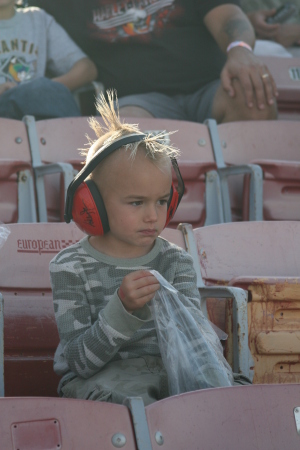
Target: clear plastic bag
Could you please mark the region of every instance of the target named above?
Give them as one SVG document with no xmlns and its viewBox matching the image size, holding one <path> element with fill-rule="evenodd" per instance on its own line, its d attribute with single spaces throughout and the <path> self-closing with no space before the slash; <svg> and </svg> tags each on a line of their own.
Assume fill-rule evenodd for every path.
<svg viewBox="0 0 300 450">
<path fill-rule="evenodd" d="M 222 346 L 218 337 L 211 325 L 200 310 L 185 296 L 185 306 L 179 298 L 179 292 L 156 271 L 150 271 L 158 280 L 161 286 L 152 300 L 152 311 L 157 332 L 159 345 L 164 365 L 168 375 L 169 389 L 170 396 L 200 389 L 233 385 L 233 373 L 223 354 Z"/>
<path fill-rule="evenodd" d="M 0 248 L 4 245 L 8 237 L 11 232 L 8 226 L 7 226 L 0 222 Z"/>
</svg>

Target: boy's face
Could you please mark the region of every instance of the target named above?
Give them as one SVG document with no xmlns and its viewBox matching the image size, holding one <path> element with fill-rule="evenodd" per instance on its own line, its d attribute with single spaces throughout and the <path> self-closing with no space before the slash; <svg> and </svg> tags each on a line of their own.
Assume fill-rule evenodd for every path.
<svg viewBox="0 0 300 450">
<path fill-rule="evenodd" d="M 169 198 L 171 185 L 171 167 L 159 168 L 148 159 L 143 151 L 138 150 L 134 161 L 129 160 L 126 152 L 122 149 L 108 165 L 99 184 L 101 194 L 104 201 L 108 216 L 110 231 L 100 238 L 99 243 L 103 251 L 112 256 L 133 258 L 147 254 L 153 246 L 155 240 L 163 229 L 166 221 L 167 207 L 167 202 Z"/>
</svg>

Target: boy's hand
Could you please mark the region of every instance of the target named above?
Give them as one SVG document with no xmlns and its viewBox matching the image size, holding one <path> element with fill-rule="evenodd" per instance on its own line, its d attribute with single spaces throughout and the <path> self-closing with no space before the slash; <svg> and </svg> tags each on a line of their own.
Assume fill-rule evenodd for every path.
<svg viewBox="0 0 300 450">
<path fill-rule="evenodd" d="M 125 276 L 119 289 L 118 292 L 119 297 L 123 304 L 126 310 L 130 313 L 142 307 L 153 298 L 155 293 L 160 287 L 160 285 L 156 278 L 146 270 L 140 270 L 131 273 Z"/>
</svg>

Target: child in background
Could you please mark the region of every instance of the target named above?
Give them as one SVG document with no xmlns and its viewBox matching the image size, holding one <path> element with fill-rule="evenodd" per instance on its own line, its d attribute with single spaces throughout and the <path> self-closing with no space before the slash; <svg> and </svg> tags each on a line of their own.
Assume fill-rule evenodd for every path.
<svg viewBox="0 0 300 450">
<path fill-rule="evenodd" d="M 71 92 L 76 89 L 94 80 L 97 76 L 97 70 L 94 64 L 52 17 L 40 8 L 33 8 L 15 9 L 15 0 L 0 0 L 0 33 L 1 37 L 0 52 L 0 117 L 21 120 L 25 114 L 32 114 L 38 119 L 44 119 L 58 117 L 80 116 L 80 111 Z"/>
<path fill-rule="evenodd" d="M 85 167 L 75 179 L 86 178 L 87 170 L 91 172 L 85 182 L 75 187 L 74 199 L 67 198 L 66 217 L 68 222 L 72 218 L 89 234 L 79 242 L 60 252 L 50 263 L 50 270 L 56 319 L 60 338 L 54 361 L 54 371 L 62 377 L 58 390 L 60 396 L 120 403 L 128 396 L 141 396 L 146 405 L 168 396 L 168 380 L 161 358 L 157 336 L 149 303 L 160 286 L 157 280 L 148 270 L 156 270 L 178 290 L 183 306 L 187 297 L 200 311 L 200 300 L 192 258 L 183 250 L 159 236 L 174 212 L 173 197 L 177 195 L 172 184 L 172 159 L 178 155 L 178 150 L 163 141 L 163 135 L 142 135 L 137 126 L 122 123 L 114 106 L 115 100 L 112 93 L 108 93 L 108 103 L 102 95 L 98 104 L 98 110 L 106 125 L 102 126 L 94 119 L 91 124 L 98 138 L 91 146 L 87 154 Z M 96 226 L 97 214 L 93 205 L 81 190 L 89 195 L 91 191 L 99 203 L 103 200 L 100 225 Z M 101 156 L 109 147 L 114 149 L 101 160 Z M 123 136 L 131 142 L 121 146 Z"/>
</svg>

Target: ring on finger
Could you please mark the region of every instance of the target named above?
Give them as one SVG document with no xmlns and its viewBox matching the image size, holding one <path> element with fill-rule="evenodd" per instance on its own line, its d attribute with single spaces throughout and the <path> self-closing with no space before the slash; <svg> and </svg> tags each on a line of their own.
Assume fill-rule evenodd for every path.
<svg viewBox="0 0 300 450">
<path fill-rule="evenodd" d="M 267 73 L 265 73 L 261 75 L 261 78 L 265 79 L 269 77 L 269 74 Z"/>
</svg>

